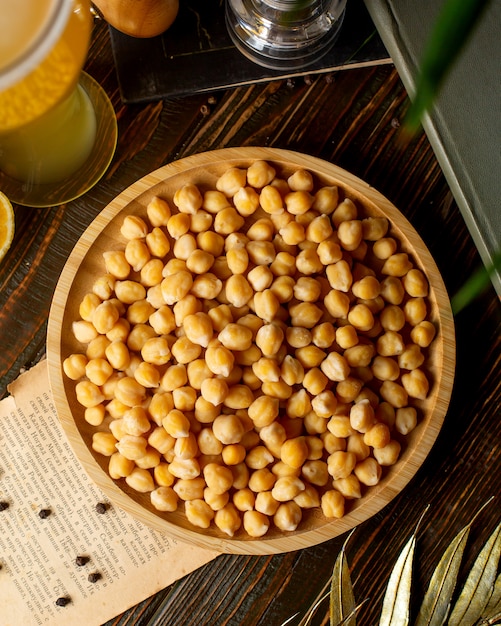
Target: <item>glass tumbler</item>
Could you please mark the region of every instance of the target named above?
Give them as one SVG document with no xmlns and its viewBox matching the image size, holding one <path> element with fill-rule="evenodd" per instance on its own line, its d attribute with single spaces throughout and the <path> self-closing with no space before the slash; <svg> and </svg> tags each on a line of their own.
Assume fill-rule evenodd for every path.
<svg viewBox="0 0 501 626">
<path fill-rule="evenodd" d="M 226 23 L 228 32 L 234 44 L 247 58 L 264 67 L 276 70 L 298 70 L 309 66 L 326 54 L 335 42 L 343 22 L 347 0 L 227 0 L 226 9 Z"/>
</svg>

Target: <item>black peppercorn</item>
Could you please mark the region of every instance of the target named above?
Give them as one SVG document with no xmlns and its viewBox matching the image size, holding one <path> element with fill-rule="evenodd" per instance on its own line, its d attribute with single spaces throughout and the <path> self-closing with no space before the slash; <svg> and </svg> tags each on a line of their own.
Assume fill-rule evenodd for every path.
<svg viewBox="0 0 501 626">
<path fill-rule="evenodd" d="M 61 597 L 56 600 L 56 605 L 62 607 L 64 607 L 71 602 L 70 598 L 66 597 Z"/>
<path fill-rule="evenodd" d="M 49 509 L 41 509 L 39 512 L 39 516 L 41 519 L 45 519 L 49 517 L 51 513 L 51 510 Z"/>
<path fill-rule="evenodd" d="M 101 579 L 101 574 L 97 572 L 92 572 L 94 573 L 90 573 L 88 577 L 88 581 L 92 583 L 96 583 L 97 581 Z"/>
<path fill-rule="evenodd" d="M 89 557 L 85 556 L 77 556 L 75 560 L 76 565 L 80 567 L 85 565 L 89 560 Z"/>
<path fill-rule="evenodd" d="M 99 502 L 96 506 L 95 508 L 96 512 L 100 514 L 104 514 L 106 511 L 108 507 L 107 503 Z"/>
<path fill-rule="evenodd" d="M 9 503 L 5 501 L 0 501 L 0 511 L 3 511 L 9 508 Z"/>
</svg>

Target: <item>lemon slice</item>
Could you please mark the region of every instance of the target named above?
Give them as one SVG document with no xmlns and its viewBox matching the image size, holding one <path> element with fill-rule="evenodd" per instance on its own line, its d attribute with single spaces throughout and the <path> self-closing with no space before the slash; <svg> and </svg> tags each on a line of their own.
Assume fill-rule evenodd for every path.
<svg viewBox="0 0 501 626">
<path fill-rule="evenodd" d="M 0 261 L 2 260 L 9 248 L 12 242 L 14 234 L 15 221 L 13 208 L 8 198 L 0 191 Z"/>
</svg>

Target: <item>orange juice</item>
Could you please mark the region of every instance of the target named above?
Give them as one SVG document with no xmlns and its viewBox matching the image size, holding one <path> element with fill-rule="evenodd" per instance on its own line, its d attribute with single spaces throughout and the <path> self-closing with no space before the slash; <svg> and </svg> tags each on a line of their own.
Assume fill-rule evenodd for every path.
<svg viewBox="0 0 501 626">
<path fill-rule="evenodd" d="M 0 0 L 0 33 L 9 35 L 0 39 L 0 170 L 12 178 L 34 185 L 58 182 L 71 175 L 85 163 L 93 148 L 96 132 L 96 119 L 94 109 L 86 92 L 77 84 L 88 48 L 92 21 L 90 10 L 90 0 Z"/>
<path fill-rule="evenodd" d="M 90 0 L 0 0 L 0 7 L 0 109 L 0 135 L 18 128 L 39 117 L 70 93 L 76 84 L 88 49 L 91 27 Z"/>
</svg>

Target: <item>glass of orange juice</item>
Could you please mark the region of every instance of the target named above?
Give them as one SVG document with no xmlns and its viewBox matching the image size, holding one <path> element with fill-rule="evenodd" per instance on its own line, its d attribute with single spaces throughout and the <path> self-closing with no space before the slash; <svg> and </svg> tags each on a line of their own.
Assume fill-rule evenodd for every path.
<svg viewBox="0 0 501 626">
<path fill-rule="evenodd" d="M 99 180 L 107 169 L 115 150 L 117 137 L 116 120 L 112 105 L 101 87 L 89 76 L 81 71 L 88 51 L 92 22 L 90 0 L 0 0 L 0 139 L 0 188 L 13 202 L 31 206 L 49 206 L 66 202 L 83 194 Z"/>
</svg>

